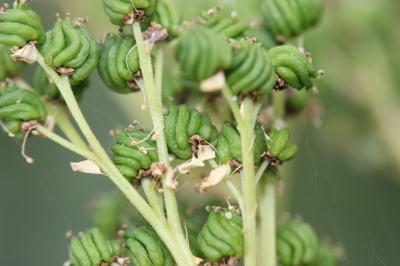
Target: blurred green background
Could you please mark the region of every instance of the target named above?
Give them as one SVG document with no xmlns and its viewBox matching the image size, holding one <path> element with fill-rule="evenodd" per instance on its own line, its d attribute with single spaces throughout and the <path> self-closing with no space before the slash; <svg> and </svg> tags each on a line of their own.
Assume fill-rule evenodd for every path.
<svg viewBox="0 0 400 266">
<path fill-rule="evenodd" d="M 292 128 L 296 128 L 295 136 L 301 148 L 299 156 L 285 171 L 286 190 L 282 197 L 286 197 L 286 204 L 291 213 L 298 214 L 315 226 L 320 235 L 329 235 L 332 242 L 337 243 L 345 250 L 345 259 L 341 265 L 354 266 L 399 265 L 400 212 L 398 205 L 400 199 L 400 90 L 397 84 L 400 80 L 399 25 L 400 2 L 395 0 L 336 0 L 327 2 L 326 15 L 320 26 L 306 34 L 305 48 L 313 54 L 314 63 L 326 71 L 326 76 L 319 83 L 322 124 L 317 128 L 304 115 L 290 121 Z M 97 197 L 112 189 L 112 184 L 102 177 L 72 173 L 68 162 L 80 159 L 43 139 L 33 138 L 28 145 L 28 153 L 36 159 L 34 165 L 26 165 L 20 154 L 20 144 L 12 141 L 4 134 L 0 134 L 0 265 L 61 265 L 67 259 L 67 242 L 64 235 L 67 230 L 79 231 L 90 226 L 91 210 Z M 144 113 L 139 111 L 139 105 L 142 101 L 140 94 L 125 96 L 115 95 L 104 88 L 95 73 L 91 88 L 83 97 L 82 109 L 97 134 L 107 147 L 111 142 L 109 129 L 120 128 L 136 119 L 146 124 L 147 119 Z M 106 32 L 115 30 L 108 21 L 102 10 L 101 1 L 55 0 L 34 0 L 33 5 L 43 17 L 46 26 L 50 27 L 54 21 L 56 12 L 70 12 L 74 16 L 88 16 L 90 20 L 88 27 L 98 39 Z M 236 6 L 240 14 L 249 19 L 258 19 L 258 0 L 244 1 L 224 0 L 219 3 Z M 197 14 L 200 9 L 215 5 L 217 1 L 190 1 L 180 0 L 179 7 L 186 18 Z"/>
</svg>

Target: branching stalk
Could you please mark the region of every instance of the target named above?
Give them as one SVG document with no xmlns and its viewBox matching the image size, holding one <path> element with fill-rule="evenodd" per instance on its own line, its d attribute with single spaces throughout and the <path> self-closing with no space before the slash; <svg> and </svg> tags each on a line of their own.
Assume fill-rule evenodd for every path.
<svg viewBox="0 0 400 266">
<path fill-rule="evenodd" d="M 139 23 L 133 23 L 133 30 L 139 55 L 139 60 L 144 82 L 144 93 L 146 97 L 149 111 L 151 115 L 155 133 L 157 137 L 157 145 L 160 162 L 169 165 L 169 156 L 164 131 L 164 121 L 161 96 L 161 80 L 157 80 L 162 78 L 162 51 L 158 55 L 158 60 L 156 66 L 157 81 L 155 81 L 151 59 L 151 49 L 145 44 Z M 166 183 L 166 178 L 163 176 L 163 185 L 165 204 L 167 214 L 168 222 L 176 237 L 181 247 L 181 256 L 186 259 L 186 266 L 194 265 L 193 256 L 190 250 L 183 231 L 182 225 L 180 221 L 179 213 L 174 190 L 169 187 Z"/>
<path fill-rule="evenodd" d="M 89 144 L 95 156 L 95 160 L 102 169 L 102 170 L 127 198 L 131 203 L 155 230 L 171 252 L 179 266 L 184 266 L 191 265 L 185 257 L 183 257 L 181 252 L 182 246 L 175 236 L 166 222 L 156 214 L 156 213 L 147 203 L 133 187 L 122 175 L 113 163 L 90 128 L 80 109 L 78 104 L 74 96 L 67 76 L 60 76 L 51 68 L 46 64 L 41 54 L 38 54 L 38 62 L 59 90 L 65 101 L 73 117 Z"/>
</svg>

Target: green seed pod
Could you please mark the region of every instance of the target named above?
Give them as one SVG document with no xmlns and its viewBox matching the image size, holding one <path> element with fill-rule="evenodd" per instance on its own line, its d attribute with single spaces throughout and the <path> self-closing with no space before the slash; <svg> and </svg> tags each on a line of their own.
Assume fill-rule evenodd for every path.
<svg viewBox="0 0 400 266">
<path fill-rule="evenodd" d="M 199 22 L 207 28 L 212 29 L 212 30 L 221 34 L 226 37 L 235 39 L 239 38 L 244 37 L 244 32 L 249 29 L 249 24 L 242 22 L 238 16 L 237 12 L 233 12 L 229 15 L 224 14 L 219 8 L 214 8 L 207 11 L 203 12 L 200 18 L 199 17 Z"/>
<path fill-rule="evenodd" d="M 223 36 L 211 30 L 204 27 L 196 27 L 194 30 L 184 33 L 179 40 L 176 52 L 177 59 L 181 66 L 181 68 L 187 78 L 194 81 L 199 82 L 205 80 L 218 72 L 227 68 L 230 66 L 232 59 L 232 54 L 230 45 L 225 41 Z"/>
<path fill-rule="evenodd" d="M 158 4 L 157 5 L 156 10 L 151 19 L 153 21 L 163 26 L 167 31 L 170 37 L 176 37 L 177 35 L 178 28 L 180 25 L 180 15 L 177 8 L 171 0 L 158 0 Z"/>
<path fill-rule="evenodd" d="M 320 243 L 319 247 L 318 248 L 316 256 L 312 263 L 307 265 L 308 266 L 337 266 L 339 262 L 338 261 L 338 256 L 336 251 L 335 248 L 328 244 L 324 243 Z"/>
<path fill-rule="evenodd" d="M 20 72 L 22 68 L 22 63 L 17 62 L 12 59 L 10 55 L 10 47 L 2 45 L 0 45 L 0 81 L 3 81 L 7 79 L 7 78 L 11 78 L 17 76 Z"/>
<path fill-rule="evenodd" d="M 28 4 L 24 1 L 19 4 L 15 3 L 13 9 L 5 9 L 5 11 L 0 13 L 0 44 L 8 46 L 13 46 L 22 47 L 26 45 L 29 41 L 36 41 L 40 45 L 44 43 L 46 38 L 45 31 L 43 27 L 42 22 L 40 17 L 35 11 L 31 10 Z"/>
<path fill-rule="evenodd" d="M 223 126 L 221 133 L 218 137 L 218 141 L 216 147 L 217 154 L 221 163 L 226 163 L 232 160 L 235 160 L 242 163 L 242 152 L 240 135 L 238 131 L 232 123 L 226 122 Z M 256 136 L 253 149 L 254 153 L 254 160 L 255 164 L 259 164 L 265 151 L 267 144 L 264 131 L 261 125 L 257 124 L 255 128 L 255 134 Z"/>
<path fill-rule="evenodd" d="M 202 141 L 210 143 L 217 139 L 217 131 L 208 114 L 199 112 L 195 109 L 182 105 L 180 106 L 170 105 L 168 111 L 165 123 L 165 131 L 167 144 L 169 149 L 177 158 L 185 160 L 190 159 L 193 153 L 192 147 L 192 143 L 193 138 L 196 138 L 196 142 L 202 142 Z"/>
<path fill-rule="evenodd" d="M 244 242 L 242 231 L 242 219 L 236 212 L 225 209 L 219 212 L 215 210 L 211 211 L 207 220 L 203 226 L 198 236 L 198 241 L 202 251 L 209 261 L 217 262 L 226 257 L 234 257 L 239 258 L 243 256 Z"/>
<path fill-rule="evenodd" d="M 318 78 L 318 71 L 308 58 L 298 49 L 291 45 L 283 45 L 272 48 L 267 52 L 271 58 L 275 71 L 280 78 L 288 85 L 298 90 L 305 89 L 303 88 L 309 89 L 314 86 L 312 79 Z"/>
<path fill-rule="evenodd" d="M 101 47 L 100 58 L 98 65 L 98 71 L 105 84 L 112 90 L 119 93 L 127 93 L 138 90 L 135 81 L 134 83 L 135 76 L 140 69 L 138 52 L 135 40 L 133 36 L 129 34 L 125 34 L 121 33 L 116 35 L 109 35 Z"/>
<path fill-rule="evenodd" d="M 63 99 L 56 85 L 55 84 L 50 82 L 48 77 L 44 70 L 39 66 L 38 66 L 35 71 L 33 79 L 33 86 L 36 91 L 42 96 L 49 100 L 59 100 L 63 101 Z M 89 80 L 85 80 L 80 83 L 74 86 L 72 86 L 72 89 L 76 98 L 79 99 L 86 88 L 88 88 L 89 82 Z"/>
<path fill-rule="evenodd" d="M 137 17 L 141 20 L 141 16 L 140 12 L 144 12 L 144 16 L 151 16 L 156 10 L 158 0 L 103 0 L 103 4 L 104 10 L 110 20 L 114 25 L 121 26 L 125 25 L 129 21 Z"/>
<path fill-rule="evenodd" d="M 21 132 L 21 123 L 25 122 L 29 122 L 35 120 L 39 122 L 43 122 L 47 117 L 47 112 L 44 104 L 40 97 L 35 92 L 19 88 L 15 85 L 12 84 L 2 88 L 0 88 L 0 120 L 3 120 L 6 128 L 10 133 L 17 134 Z"/>
<path fill-rule="evenodd" d="M 315 259 L 318 247 L 318 239 L 314 231 L 311 226 L 301 221 L 295 220 L 290 220 L 279 226 L 277 233 L 277 249 L 278 259 L 280 263 L 284 266 L 295 266 L 306 265 L 310 263 Z"/>
<path fill-rule="evenodd" d="M 254 43 L 250 40 L 243 40 L 233 48 L 233 60 L 231 66 L 226 70 L 227 79 L 227 83 L 234 94 L 252 94 L 256 93 L 260 95 L 264 95 L 272 90 L 276 82 L 276 76 L 270 59 L 267 52 L 258 44 Z"/>
<path fill-rule="evenodd" d="M 115 242 L 110 241 L 106 239 L 104 235 L 96 228 L 92 228 L 87 232 L 78 237 L 74 237 L 71 239 L 70 250 L 69 252 L 71 261 L 73 266 L 98 266 L 103 264 L 101 263 L 110 263 L 119 252 L 119 245 Z"/>
<path fill-rule="evenodd" d="M 72 85 L 76 85 L 87 79 L 93 71 L 97 64 L 98 58 L 98 46 L 96 40 L 89 34 L 87 30 L 67 17 L 64 19 L 58 19 L 51 31 L 47 32 L 46 43 L 41 47 L 41 51 L 47 64 L 57 70 L 61 74 L 65 74 L 70 76 L 70 81 Z"/>
<path fill-rule="evenodd" d="M 153 162 L 158 162 L 158 155 L 156 142 L 151 139 L 151 135 L 149 132 L 137 130 L 126 130 L 116 134 L 116 143 L 112 147 L 112 151 L 114 155 L 113 160 L 117 167 L 125 177 L 131 180 L 138 175 L 140 170 L 149 170 Z"/>
<path fill-rule="evenodd" d="M 298 150 L 297 145 L 289 145 L 289 141 L 290 133 L 288 129 L 280 129 L 282 130 L 273 129 L 270 133 L 270 138 L 268 142 L 268 146 L 267 157 L 273 162 L 279 159 L 279 162 L 275 162 L 278 164 L 282 162 L 288 161 L 292 159 L 296 154 Z"/>
<path fill-rule="evenodd" d="M 140 228 L 136 229 L 127 231 L 125 236 L 126 246 L 126 250 L 127 254 L 131 259 L 135 266 L 175 266 L 175 263 L 172 256 L 165 245 L 153 230 L 149 228 Z"/>
<path fill-rule="evenodd" d="M 298 36 L 316 24 L 321 18 L 323 11 L 323 0 L 268 0 L 270 1 L 265 1 L 262 10 L 265 26 L 276 38 L 276 39 L 289 38 Z"/>
</svg>

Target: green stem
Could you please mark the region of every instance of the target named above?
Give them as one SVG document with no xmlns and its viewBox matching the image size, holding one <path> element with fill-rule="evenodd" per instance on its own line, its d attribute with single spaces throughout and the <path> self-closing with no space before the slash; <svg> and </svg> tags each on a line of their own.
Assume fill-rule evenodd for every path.
<svg viewBox="0 0 400 266">
<path fill-rule="evenodd" d="M 242 165 L 243 169 L 241 173 L 241 177 L 243 200 L 244 209 L 242 208 L 243 215 L 244 233 L 245 246 L 244 261 L 246 266 L 256 266 L 256 249 L 257 245 L 256 240 L 256 211 L 257 207 L 255 171 L 253 150 L 255 131 L 254 133 L 256 113 L 259 108 L 255 107 L 251 99 L 245 98 L 240 109 L 229 88 L 226 86 L 222 91 L 223 95 L 231 109 L 238 125 L 239 132 L 240 132 L 242 152 Z"/>
<path fill-rule="evenodd" d="M 44 136 L 49 139 L 63 147 L 87 159 L 96 161 L 97 160 L 93 153 L 87 149 L 85 149 L 72 143 L 53 132 L 45 127 L 39 124 L 36 128 L 37 131 Z"/>
<path fill-rule="evenodd" d="M 181 255 L 181 244 L 177 241 L 175 236 L 166 222 L 158 216 L 142 197 L 119 171 L 115 166 L 103 148 L 90 128 L 81 111 L 72 91 L 68 77 L 64 76 L 60 76 L 51 68 L 46 64 L 42 56 L 39 53 L 38 58 L 38 62 L 45 71 L 50 79 L 52 80 L 59 90 L 65 101 L 70 111 L 78 126 L 87 140 L 97 159 L 96 161 L 103 171 L 110 179 L 121 191 L 131 203 L 154 229 L 173 255 L 178 265 L 183 266 L 191 265 Z"/>
<path fill-rule="evenodd" d="M 63 107 L 57 107 L 57 111 L 55 115 L 56 124 L 68 139 L 77 146 L 82 147 L 88 149 L 87 145 L 83 140 L 82 138 L 73 125 L 68 117 L 66 110 L 65 111 Z"/>
<path fill-rule="evenodd" d="M 241 210 L 244 210 L 245 206 L 244 207 L 244 202 L 243 197 L 241 193 L 235 185 L 234 183 L 228 180 L 226 180 L 225 183 L 230 191 L 237 201 Z"/>
<path fill-rule="evenodd" d="M 160 217 L 165 218 L 164 207 L 164 205 L 162 197 L 155 189 L 155 183 L 151 181 L 148 179 L 144 179 L 141 184 L 142 187 L 148 201 L 150 205 Z"/>
<path fill-rule="evenodd" d="M 259 203 L 260 227 L 260 232 L 259 234 L 261 242 L 260 248 L 261 252 L 260 253 L 261 265 L 270 266 L 277 266 L 276 251 L 276 185 L 276 177 L 271 175 L 265 175 L 260 183 L 260 198 Z"/>
<path fill-rule="evenodd" d="M 146 97 L 149 110 L 151 115 L 155 133 L 157 136 L 157 145 L 160 162 L 169 165 L 169 156 L 164 131 L 164 120 L 162 108 L 161 91 L 161 81 L 157 79 L 157 83 L 155 82 L 151 59 L 151 51 L 145 44 L 139 23 L 133 23 L 133 30 L 139 55 L 139 61 L 143 77 L 144 83 L 143 91 Z M 185 266 L 194 265 L 193 256 L 184 235 L 182 225 L 180 221 L 179 213 L 174 190 L 169 187 L 166 183 L 166 178 L 163 176 L 163 186 L 165 203 L 168 221 L 177 239 L 181 246 L 181 255 L 186 261 Z M 156 70 L 158 79 L 162 79 L 162 66 L 163 62 L 161 56 L 161 51 L 159 52 Z"/>
<path fill-rule="evenodd" d="M 242 154 L 242 164 L 243 168 L 242 185 L 243 196 L 245 209 L 243 223 L 244 221 L 245 241 L 245 249 L 244 260 L 246 266 L 256 266 L 256 249 L 257 245 L 256 240 L 256 215 L 257 203 L 256 192 L 257 188 L 256 185 L 255 172 L 253 148 L 255 132 L 254 131 L 255 126 L 254 111 L 254 105 L 251 99 L 246 98 L 242 104 L 241 111 L 242 123 L 238 125 L 241 138 Z"/>
</svg>

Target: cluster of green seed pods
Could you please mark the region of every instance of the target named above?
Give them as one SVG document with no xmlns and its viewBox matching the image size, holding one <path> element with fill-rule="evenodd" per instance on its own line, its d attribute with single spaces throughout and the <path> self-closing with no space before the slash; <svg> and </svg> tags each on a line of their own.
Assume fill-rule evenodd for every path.
<svg viewBox="0 0 400 266">
<path fill-rule="evenodd" d="M 221 133 L 218 137 L 216 148 L 217 155 L 219 159 L 220 163 L 226 163 L 232 160 L 234 160 L 238 162 L 242 162 L 242 151 L 240 134 L 234 125 L 230 122 L 226 122 L 223 126 Z M 259 164 L 261 161 L 266 149 L 267 145 L 265 134 L 263 129 L 261 125 L 257 124 L 255 128 L 255 139 L 254 146 L 252 147 L 254 154 L 254 160 L 255 164 Z"/>
<path fill-rule="evenodd" d="M 176 54 L 177 59 L 181 66 L 181 68 L 186 77 L 190 80 L 198 82 L 205 80 L 215 74 L 220 70 L 224 70 L 230 66 L 232 59 L 232 52 L 230 47 L 222 35 L 212 30 L 202 26 L 198 26 L 193 29 L 186 32 L 179 38 Z"/>
<path fill-rule="evenodd" d="M 323 0 L 269 0 L 264 2 L 262 10 L 265 26 L 277 39 L 295 37 L 299 35 L 316 24 L 321 18 L 323 7 Z"/>
<path fill-rule="evenodd" d="M 198 236 L 198 242 L 203 253 L 207 259 L 213 262 L 218 262 L 222 259 L 228 257 L 233 257 L 238 258 L 242 257 L 244 248 L 244 241 L 242 231 L 242 218 L 235 210 L 221 209 L 222 210 L 214 209 L 210 213 L 206 222 L 203 226 Z"/>
<path fill-rule="evenodd" d="M 40 45 L 44 43 L 46 38 L 45 31 L 43 27 L 42 22 L 40 17 L 37 13 L 30 9 L 29 5 L 24 1 L 20 3 L 16 2 L 13 9 L 6 9 L 5 11 L 0 13 L 0 43 L 7 46 L 11 46 L 22 47 L 31 41 L 36 41 Z"/>
<path fill-rule="evenodd" d="M 285 84 L 284 83 L 283 88 L 288 85 L 294 88 L 299 90 L 304 89 L 309 89 L 314 86 L 313 79 L 318 78 L 319 74 L 317 70 L 309 58 L 297 48 L 291 45 L 283 45 L 272 48 L 268 52 L 268 53 L 272 61 L 275 71 Z"/>
<path fill-rule="evenodd" d="M 156 142 L 151 139 L 151 135 L 149 132 L 138 130 L 125 130 L 116 134 L 116 143 L 112 147 L 112 151 L 114 155 L 113 160 L 117 167 L 125 177 L 131 180 L 138 176 L 140 170 L 149 170 L 153 162 L 158 162 L 158 155 Z"/>
<path fill-rule="evenodd" d="M 296 154 L 298 150 L 298 146 L 294 144 L 290 145 L 289 142 L 290 132 L 287 128 L 279 130 L 275 129 L 271 130 L 269 137 L 268 146 L 268 150 L 266 154 L 266 158 L 270 161 L 272 165 L 279 164 L 283 162 L 291 160 Z"/>
<path fill-rule="evenodd" d="M 144 228 L 130 229 L 125 233 L 126 255 L 128 255 L 135 266 L 174 266 L 175 264 L 172 256 L 164 244 L 161 240 L 153 230 L 149 228 L 143 227 Z"/>
<path fill-rule="evenodd" d="M 88 78 L 97 65 L 98 57 L 98 48 L 96 40 L 91 36 L 85 28 L 80 25 L 79 21 L 73 21 L 68 17 L 63 19 L 59 18 L 52 29 L 46 33 L 46 42 L 40 49 L 47 64 L 57 70 L 61 74 L 65 74 L 70 76 L 70 81 L 72 85 L 76 85 Z"/>
<path fill-rule="evenodd" d="M 79 236 L 75 236 L 71 239 L 70 250 L 70 260 L 73 266 L 95 266 L 104 265 L 101 263 L 111 263 L 115 257 L 119 254 L 120 250 L 120 246 L 118 242 L 112 241 L 107 240 L 105 236 L 97 228 L 93 228 Z"/>
<path fill-rule="evenodd" d="M 172 0 L 158 0 L 158 3 L 155 12 L 151 18 L 151 20 L 159 24 L 164 28 L 167 30 L 169 36 L 172 37 L 176 37 L 178 33 L 178 29 L 180 25 L 180 15 L 177 9 L 172 2 Z"/>
<path fill-rule="evenodd" d="M 141 20 L 143 16 L 150 17 L 156 11 L 157 5 L 159 0 L 103 0 L 104 11 L 107 15 L 112 23 L 116 25 L 121 26 L 125 25 L 131 19 L 136 19 Z M 143 15 L 139 14 L 143 11 Z"/>
<path fill-rule="evenodd" d="M 0 120 L 2 120 L 6 130 L 10 133 L 18 137 L 19 137 L 23 130 L 22 125 L 23 122 L 28 122 L 32 121 L 43 122 L 47 117 L 47 112 L 44 104 L 40 97 L 33 91 L 22 89 L 15 85 L 11 84 L 4 87 L 0 88 Z"/>
<path fill-rule="evenodd" d="M 249 29 L 249 24 L 245 23 L 241 21 L 237 13 L 233 11 L 230 15 L 226 15 L 220 8 L 214 8 L 207 11 L 204 11 L 199 19 L 199 23 L 210 29 L 218 33 L 219 33 L 228 38 L 238 39 L 244 37 L 244 33 Z"/>
<path fill-rule="evenodd" d="M 276 75 L 270 59 L 266 50 L 259 44 L 246 38 L 233 47 L 233 59 L 231 65 L 226 71 L 226 81 L 231 91 L 235 94 L 243 94 L 256 93 L 260 95 L 264 95 L 272 90 L 276 83 Z"/>
<path fill-rule="evenodd" d="M 7 79 L 7 78 L 11 78 L 17 76 L 20 72 L 22 68 L 22 64 L 13 60 L 10 55 L 10 47 L 2 45 L 0 45 L 0 81 L 3 81 Z"/>
<path fill-rule="evenodd" d="M 284 223 L 280 225 L 277 231 L 277 249 L 278 259 L 280 263 L 284 266 L 294 266 L 307 265 L 311 263 L 315 260 L 319 243 L 318 239 L 313 229 L 308 224 L 298 220 L 289 220 Z"/>
<path fill-rule="evenodd" d="M 191 158 L 193 153 L 192 146 L 194 140 L 195 143 L 200 142 L 212 143 L 216 139 L 218 135 L 217 131 L 208 114 L 200 112 L 193 108 L 190 108 L 184 105 L 177 106 L 173 105 L 170 105 L 168 111 L 165 123 L 165 128 L 166 140 L 168 147 L 172 154 L 176 156 L 177 158 L 186 160 Z"/>
<path fill-rule="evenodd" d="M 100 57 L 98 65 L 98 71 L 105 84 L 112 90 L 119 93 L 127 93 L 138 90 L 138 89 L 134 80 L 136 75 L 139 70 L 139 58 L 134 37 L 130 34 L 121 33 L 109 35 L 101 46 Z"/>
</svg>

